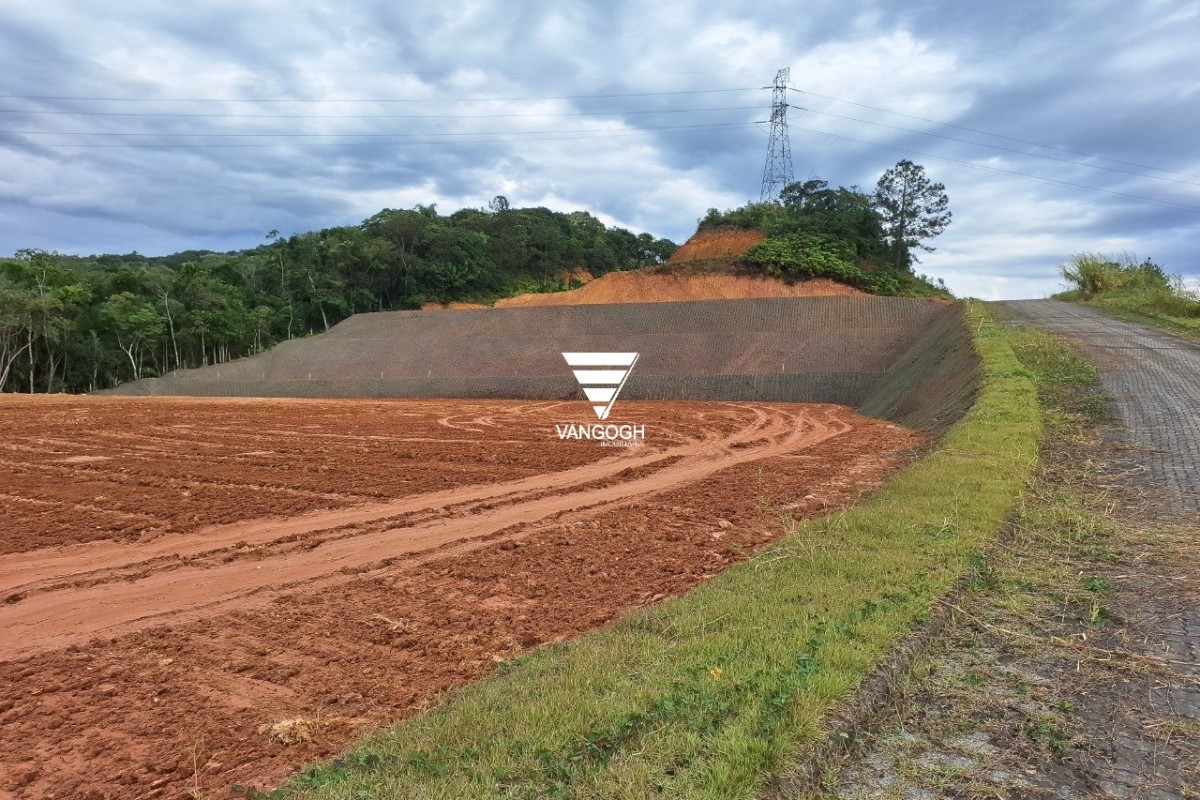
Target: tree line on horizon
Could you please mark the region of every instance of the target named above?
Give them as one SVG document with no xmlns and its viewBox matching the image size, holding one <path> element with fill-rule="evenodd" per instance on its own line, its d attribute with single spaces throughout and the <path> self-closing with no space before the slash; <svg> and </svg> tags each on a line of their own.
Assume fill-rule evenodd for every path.
<svg viewBox="0 0 1200 800">
<path fill-rule="evenodd" d="M 595 276 L 664 262 L 678 247 L 671 241 L 606 225 L 586 212 L 561 213 L 544 208 L 512 208 L 501 195 L 485 209 L 464 209 L 443 217 L 432 204 L 408 210 L 386 209 L 359 224 L 283 237 L 273 230 L 261 246 L 233 252 L 187 251 L 155 258 L 138 254 L 74 256 L 29 249 L 0 260 L 0 391 L 44 392 L 91 391 L 184 368 L 217 364 L 261 351 L 281 341 L 323 331 L 356 312 L 413 309 L 430 302 L 489 301 L 501 296 L 571 288 L 570 273 L 583 269 Z"/>
</svg>

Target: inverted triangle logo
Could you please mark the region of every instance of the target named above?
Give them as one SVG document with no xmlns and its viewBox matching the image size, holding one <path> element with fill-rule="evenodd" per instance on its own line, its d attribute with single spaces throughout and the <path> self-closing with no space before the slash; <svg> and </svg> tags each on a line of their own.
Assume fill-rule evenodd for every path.
<svg viewBox="0 0 1200 800">
<path fill-rule="evenodd" d="M 577 380 L 600 420 L 606 420 L 616 400 L 639 357 L 639 353 L 573 352 L 563 352 L 563 357 L 572 369 Z"/>
</svg>

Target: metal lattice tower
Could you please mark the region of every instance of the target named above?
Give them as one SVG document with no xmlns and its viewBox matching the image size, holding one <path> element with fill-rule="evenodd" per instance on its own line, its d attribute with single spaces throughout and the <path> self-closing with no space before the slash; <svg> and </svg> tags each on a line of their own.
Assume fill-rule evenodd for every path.
<svg viewBox="0 0 1200 800">
<path fill-rule="evenodd" d="M 790 76 L 790 68 L 783 68 L 777 72 L 774 83 L 771 87 L 763 87 L 772 89 L 772 111 L 770 121 L 770 135 L 760 194 L 760 202 L 766 202 L 775 200 L 783 188 L 793 182 L 793 168 L 787 124 L 787 110 L 786 91 Z"/>
</svg>

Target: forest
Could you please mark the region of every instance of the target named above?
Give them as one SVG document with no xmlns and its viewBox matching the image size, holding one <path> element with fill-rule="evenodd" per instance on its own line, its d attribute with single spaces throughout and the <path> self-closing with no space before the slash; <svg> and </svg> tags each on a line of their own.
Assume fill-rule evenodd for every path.
<svg viewBox="0 0 1200 800">
<path fill-rule="evenodd" d="M 514 294 L 570 288 L 570 274 L 584 268 L 594 276 L 661 263 L 677 249 L 674 242 L 607 226 L 586 212 L 560 213 L 544 208 L 510 208 L 506 198 L 496 197 L 486 209 L 463 209 L 444 217 L 433 205 L 406 210 L 386 209 L 355 226 L 338 227 L 284 237 L 272 230 L 260 246 L 235 252 L 186 251 L 167 256 L 119 255 L 72 256 L 30 249 L 0 260 L 0 392 L 79 392 L 107 388 L 138 377 L 154 377 L 176 369 L 220 363 L 261 351 L 281 341 L 323 331 L 356 312 L 413 309 L 429 302 L 486 301 Z"/>
</svg>

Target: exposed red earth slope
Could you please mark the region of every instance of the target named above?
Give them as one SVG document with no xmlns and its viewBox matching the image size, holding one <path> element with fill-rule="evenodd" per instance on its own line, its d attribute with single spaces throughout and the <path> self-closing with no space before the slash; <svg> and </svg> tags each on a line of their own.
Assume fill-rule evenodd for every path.
<svg viewBox="0 0 1200 800">
<path fill-rule="evenodd" d="M 736 260 L 766 237 L 759 231 L 724 228 L 700 231 L 679 248 L 664 266 L 631 271 L 612 272 L 595 279 L 583 272 L 571 275 L 585 284 L 577 289 L 560 292 L 525 294 L 496 301 L 495 307 L 517 307 L 742 299 L 775 297 L 862 296 L 867 294 L 859 289 L 824 278 L 789 283 L 774 278 L 736 273 Z M 447 305 L 429 304 L 422 310 L 446 310 L 483 307 L 476 304 L 452 303 Z"/>
</svg>

